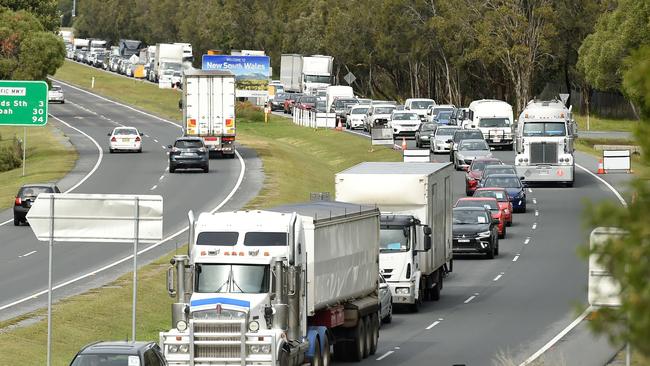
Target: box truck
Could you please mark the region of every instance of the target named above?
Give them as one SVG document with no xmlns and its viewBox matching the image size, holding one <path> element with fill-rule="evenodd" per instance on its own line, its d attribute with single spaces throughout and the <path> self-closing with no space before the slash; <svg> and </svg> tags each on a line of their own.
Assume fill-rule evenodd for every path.
<svg viewBox="0 0 650 366">
<path fill-rule="evenodd" d="M 235 77 L 230 71 L 207 71 L 194 69 L 185 71 L 183 79 L 183 97 L 182 97 L 184 132 L 185 136 L 197 136 L 202 138 L 211 155 L 221 153 L 223 157 L 235 158 L 235 139 L 236 135 L 235 120 Z"/>
<path fill-rule="evenodd" d="M 333 57 L 321 55 L 305 56 L 297 54 L 282 54 L 281 59 L 280 80 L 288 92 L 297 92 L 310 94 L 314 94 L 317 89 L 324 89 L 331 84 L 333 60 Z"/>
<path fill-rule="evenodd" d="M 336 200 L 360 204 L 376 205 L 381 212 L 380 257 L 380 269 L 391 289 L 394 304 L 407 304 L 413 311 L 417 311 L 423 300 L 438 300 L 445 275 L 452 270 L 452 176 L 453 168 L 450 163 L 400 163 L 364 162 L 335 175 Z"/>
<path fill-rule="evenodd" d="M 333 356 L 357 362 L 376 352 L 379 328 L 378 271 L 379 231 L 379 212 L 376 208 L 345 203 L 320 201 L 273 208 L 267 211 L 243 211 L 200 214 L 197 220 L 189 213 L 190 222 L 188 255 L 175 255 L 168 271 L 168 294 L 177 298 L 172 306 L 172 330 L 160 333 L 160 345 L 170 366 L 213 365 L 329 365 Z"/>
<path fill-rule="evenodd" d="M 485 139 L 490 146 L 497 146 L 513 150 L 513 117 L 513 110 L 511 105 L 504 101 L 488 99 L 472 101 L 469 106 L 469 120 L 463 126 L 463 128 L 477 128 L 481 130 Z"/>
<path fill-rule="evenodd" d="M 184 56 L 183 45 L 175 44 L 160 43 L 156 45 L 153 77 L 153 81 L 159 83 L 159 88 L 171 88 L 177 86 L 181 82 Z"/>
</svg>

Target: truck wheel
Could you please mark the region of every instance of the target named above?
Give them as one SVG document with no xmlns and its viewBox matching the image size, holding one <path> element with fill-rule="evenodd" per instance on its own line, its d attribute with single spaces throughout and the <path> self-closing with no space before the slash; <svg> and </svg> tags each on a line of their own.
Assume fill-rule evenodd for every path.
<svg viewBox="0 0 650 366">
<path fill-rule="evenodd" d="M 374 333 L 374 328 L 372 322 L 371 316 L 367 316 L 363 318 L 365 331 L 365 339 L 364 344 L 365 342 L 364 353 L 364 358 L 367 358 L 370 354 L 371 349 L 373 341 Z"/>
<path fill-rule="evenodd" d="M 362 361 L 364 357 L 366 346 L 365 344 L 366 336 L 365 322 L 360 318 L 355 328 L 354 328 L 352 336 L 353 340 L 350 345 L 349 356 L 350 354 L 351 361 L 358 362 Z"/>
<path fill-rule="evenodd" d="M 374 355 L 377 349 L 379 336 L 379 328 L 380 322 L 378 313 L 370 315 L 370 322 L 372 331 L 371 334 L 371 340 L 369 346 L 369 355 Z"/>
<path fill-rule="evenodd" d="M 330 366 L 332 362 L 331 348 L 329 343 L 329 339 L 326 335 L 325 337 L 322 341 L 323 346 L 322 349 L 322 365 L 325 366 Z"/>
<path fill-rule="evenodd" d="M 315 344 L 314 354 L 312 360 L 311 365 L 314 366 L 323 366 L 322 359 L 320 343 L 321 342 L 317 340 Z"/>
<path fill-rule="evenodd" d="M 382 321 L 384 322 L 382 323 L 388 324 L 392 322 L 392 314 L 393 312 L 392 307 L 392 303 L 390 306 L 389 313 Z"/>
<path fill-rule="evenodd" d="M 333 349 L 333 359 L 337 361 L 343 362 L 347 360 L 350 356 L 351 353 L 350 348 L 351 343 L 343 341 L 339 341 L 334 344 Z"/>
<path fill-rule="evenodd" d="M 432 289 L 430 289 L 430 299 L 434 301 L 439 301 L 440 299 L 440 295 L 442 287 L 443 276 L 441 271 L 439 268 L 436 272 L 437 279 L 436 283 Z"/>
</svg>

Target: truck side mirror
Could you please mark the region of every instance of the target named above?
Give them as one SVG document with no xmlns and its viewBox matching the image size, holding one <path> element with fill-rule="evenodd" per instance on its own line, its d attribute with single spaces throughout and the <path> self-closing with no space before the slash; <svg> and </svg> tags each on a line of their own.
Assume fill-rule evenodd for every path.
<svg viewBox="0 0 650 366">
<path fill-rule="evenodd" d="M 423 230 L 424 235 L 431 235 L 432 233 L 432 231 L 430 227 L 429 226 L 425 226 L 424 225 Z"/>
<path fill-rule="evenodd" d="M 424 240 L 423 247 L 424 245 L 423 251 L 426 251 L 424 252 L 431 250 L 432 244 L 432 239 L 430 235 L 431 234 L 424 236 Z"/>
</svg>

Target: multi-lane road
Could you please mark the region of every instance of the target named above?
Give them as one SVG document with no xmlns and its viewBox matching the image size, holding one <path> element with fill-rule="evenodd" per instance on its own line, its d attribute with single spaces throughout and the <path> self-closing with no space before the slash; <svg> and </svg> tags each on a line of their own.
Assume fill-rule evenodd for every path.
<svg viewBox="0 0 650 366">
<path fill-rule="evenodd" d="M 63 192 L 72 189 L 73 193 L 148 194 L 162 195 L 164 202 L 164 240 L 154 245 L 141 245 L 143 262 L 156 258 L 186 242 L 187 213 L 189 209 L 201 212 L 222 208 L 238 208 L 257 193 L 262 183 L 261 163 L 252 150 L 239 147 L 237 159 L 211 159 L 209 173 L 190 172 L 170 174 L 167 169 L 166 146 L 182 133 L 179 125 L 88 93 L 62 83 L 67 103 L 60 105 L 50 105 L 50 121 L 64 132 L 78 151 L 80 158 L 72 173 L 58 184 Z M 0 320 L 43 306 L 46 299 L 48 244 L 37 242 L 29 226 L 14 227 L 11 209 L 0 213 L 0 235 L 2 246 L 0 261 Z M 87 243 L 56 243 L 53 256 L 53 284 L 57 289 L 54 293 L 56 299 L 102 284 L 129 270 L 131 263 L 128 259 L 133 247 L 127 244 Z M 134 126 L 144 133 L 142 153 L 108 153 L 108 134 L 113 128 L 121 125 Z"/>
</svg>

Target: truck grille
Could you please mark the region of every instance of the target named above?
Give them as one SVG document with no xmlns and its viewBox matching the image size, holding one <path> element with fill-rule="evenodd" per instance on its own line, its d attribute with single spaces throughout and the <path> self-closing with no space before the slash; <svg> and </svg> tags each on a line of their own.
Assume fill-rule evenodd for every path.
<svg viewBox="0 0 650 366">
<path fill-rule="evenodd" d="M 557 160 L 558 156 L 557 151 L 557 143 L 553 142 L 534 142 L 530 144 L 530 160 L 531 164 L 557 164 Z"/>
<path fill-rule="evenodd" d="M 194 359 L 240 359 L 246 355 L 242 355 L 242 343 L 245 342 L 245 321 L 236 320 L 232 321 L 193 321 L 194 355 Z"/>
</svg>

